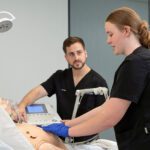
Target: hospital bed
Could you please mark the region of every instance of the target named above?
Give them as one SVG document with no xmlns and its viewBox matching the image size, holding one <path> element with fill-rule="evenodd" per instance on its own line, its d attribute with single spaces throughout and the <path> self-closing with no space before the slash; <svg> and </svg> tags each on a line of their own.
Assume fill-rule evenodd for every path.
<svg viewBox="0 0 150 150">
<path fill-rule="evenodd" d="M 0 127 L 0 150 L 34 150 L 34 148 L 33 147 L 16 126 L 6 111 L 1 107 L 0 108 L 0 122 L 1 120 Z M 87 144 L 76 145 L 72 144 L 66 144 L 67 148 L 70 150 L 118 150 L 116 142 L 111 141 L 103 139 L 99 139 Z"/>
</svg>

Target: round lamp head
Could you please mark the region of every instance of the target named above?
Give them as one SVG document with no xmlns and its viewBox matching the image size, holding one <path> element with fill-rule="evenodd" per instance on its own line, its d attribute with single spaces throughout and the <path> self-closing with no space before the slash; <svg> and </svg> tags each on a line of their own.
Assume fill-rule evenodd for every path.
<svg viewBox="0 0 150 150">
<path fill-rule="evenodd" d="M 5 32 L 11 29 L 13 25 L 12 21 L 11 21 L 6 18 L 2 18 L 4 19 L 0 19 L 0 32 Z"/>
<path fill-rule="evenodd" d="M 5 11 L 1 11 L 0 14 L 3 14 L 1 15 L 2 17 L 3 18 L 0 18 L 0 33 L 5 32 L 11 29 L 13 25 L 12 21 L 16 18 L 9 12 Z M 3 15 L 7 15 L 7 17 L 3 17 L 3 16 Z"/>
</svg>

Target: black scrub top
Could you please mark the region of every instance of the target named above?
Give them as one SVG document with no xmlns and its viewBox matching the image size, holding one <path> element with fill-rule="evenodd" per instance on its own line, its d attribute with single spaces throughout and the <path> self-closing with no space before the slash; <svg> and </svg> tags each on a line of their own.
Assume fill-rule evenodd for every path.
<svg viewBox="0 0 150 150">
<path fill-rule="evenodd" d="M 125 59 L 116 72 L 115 76 L 114 81 L 110 95 L 110 97 L 115 97 L 123 99 L 125 99 L 132 102 L 123 118 L 121 120 L 115 127 L 115 132 L 119 150 L 150 150 L 150 135 L 145 134 L 144 129 L 145 124 L 144 111 L 144 106 L 149 105 L 150 103 L 150 88 L 149 90 L 147 89 L 150 83 L 150 50 L 147 49 L 143 47 L 139 47 L 131 54 L 125 58 Z M 145 111 L 149 111 L 149 115 L 150 113 L 150 108 Z"/>
<path fill-rule="evenodd" d="M 76 88 L 74 85 L 72 70 L 71 68 L 63 70 L 60 70 L 56 71 L 49 79 L 41 84 L 45 89 L 48 93 L 49 98 L 51 95 L 56 94 L 57 104 L 57 111 L 61 118 L 62 119 L 71 119 L 75 102 L 76 97 L 75 93 L 77 89 L 95 88 L 98 87 L 107 87 L 106 81 L 97 73 L 93 70 L 92 70 L 84 76 L 82 80 L 76 85 Z M 82 99 L 81 103 L 78 109 L 76 117 L 77 116 L 79 116 L 102 104 L 105 100 L 104 95 L 84 95 Z M 81 137 L 83 138 L 75 138 L 77 142 L 85 140 L 90 137 L 92 136 L 88 136 L 87 138 Z"/>
</svg>

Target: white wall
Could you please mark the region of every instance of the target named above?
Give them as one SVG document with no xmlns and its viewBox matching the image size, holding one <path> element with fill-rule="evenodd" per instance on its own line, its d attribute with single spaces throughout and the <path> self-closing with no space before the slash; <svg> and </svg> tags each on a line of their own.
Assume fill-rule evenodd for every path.
<svg viewBox="0 0 150 150">
<path fill-rule="evenodd" d="M 4 33 L 0 33 L 0 81 L 0 97 L 4 97 L 18 102 L 29 90 L 44 81 L 57 69 L 62 69 L 67 66 L 64 56 L 62 48 L 63 41 L 68 35 L 68 0 L 0 0 L 0 11 L 5 10 L 10 11 L 17 19 L 13 21 L 13 25 L 12 29 Z"/>
</svg>

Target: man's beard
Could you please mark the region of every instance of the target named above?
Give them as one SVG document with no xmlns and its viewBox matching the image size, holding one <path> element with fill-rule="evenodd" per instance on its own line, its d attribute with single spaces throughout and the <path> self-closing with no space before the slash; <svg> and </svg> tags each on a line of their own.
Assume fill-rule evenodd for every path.
<svg viewBox="0 0 150 150">
<path fill-rule="evenodd" d="M 80 70 L 84 67 L 85 63 L 86 62 L 79 62 L 83 64 L 79 67 L 75 67 L 75 65 L 70 65 L 73 69 L 78 70 Z"/>
</svg>

